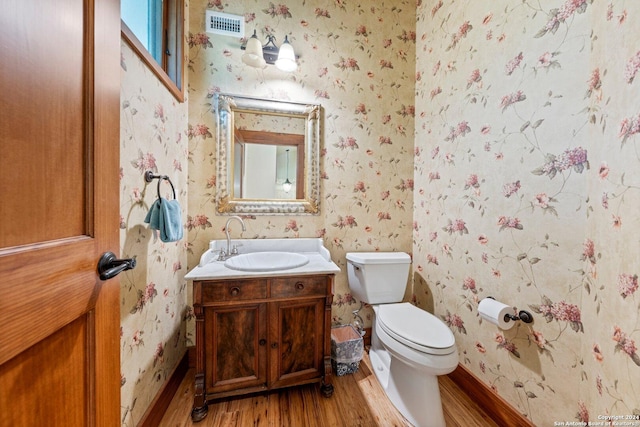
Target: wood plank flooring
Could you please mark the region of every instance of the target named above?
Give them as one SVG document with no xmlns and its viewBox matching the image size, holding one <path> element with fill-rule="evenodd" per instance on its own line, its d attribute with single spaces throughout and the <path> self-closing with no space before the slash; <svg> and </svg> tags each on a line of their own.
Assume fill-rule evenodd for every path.
<svg viewBox="0 0 640 427">
<path fill-rule="evenodd" d="M 364 358 L 357 373 L 340 377 L 334 376 L 334 395 L 330 398 L 325 398 L 321 395 L 318 384 L 288 388 L 242 398 L 221 400 L 210 403 L 207 417 L 199 423 L 192 423 L 190 416 L 194 392 L 193 381 L 194 369 L 189 370 L 163 418 L 160 427 L 245 427 L 249 426 L 284 427 L 404 427 L 412 426 L 398 412 L 388 399 L 371 370 L 368 354 Z M 498 427 L 475 403 L 446 376 L 441 376 L 440 387 L 447 427 Z"/>
</svg>

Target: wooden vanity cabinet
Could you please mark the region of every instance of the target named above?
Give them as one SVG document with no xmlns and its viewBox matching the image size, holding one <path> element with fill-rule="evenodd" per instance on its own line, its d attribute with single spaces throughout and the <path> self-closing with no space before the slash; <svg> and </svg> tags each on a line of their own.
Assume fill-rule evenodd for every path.
<svg viewBox="0 0 640 427">
<path fill-rule="evenodd" d="M 331 397 L 333 390 L 330 357 L 330 329 L 334 274 L 307 276 L 286 276 L 267 278 L 193 281 L 194 309 L 196 320 L 196 360 L 195 395 L 192 413 L 192 421 L 200 421 L 207 415 L 207 400 L 270 390 L 283 387 L 319 382 L 324 396 Z"/>
</svg>

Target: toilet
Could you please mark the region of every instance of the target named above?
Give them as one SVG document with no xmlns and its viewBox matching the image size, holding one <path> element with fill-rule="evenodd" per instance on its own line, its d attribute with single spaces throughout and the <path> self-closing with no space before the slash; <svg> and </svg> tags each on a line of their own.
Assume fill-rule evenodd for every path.
<svg viewBox="0 0 640 427">
<path fill-rule="evenodd" d="M 372 366 L 376 376 L 390 400 L 404 417 L 416 427 L 445 427 L 437 376 L 450 373 L 457 367 L 459 358 L 453 334 L 446 324 L 433 315 L 407 302 L 401 302 L 404 296 L 411 260 L 409 254 L 397 252 L 355 252 L 346 254 L 349 285 L 353 296 L 373 307 L 372 343 L 369 353 Z"/>
</svg>

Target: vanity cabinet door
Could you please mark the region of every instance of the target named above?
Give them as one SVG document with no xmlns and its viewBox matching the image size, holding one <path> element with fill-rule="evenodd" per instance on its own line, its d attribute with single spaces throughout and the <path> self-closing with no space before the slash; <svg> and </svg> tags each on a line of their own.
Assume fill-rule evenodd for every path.
<svg viewBox="0 0 640 427">
<path fill-rule="evenodd" d="M 205 308 L 205 372 L 207 393 L 223 393 L 241 389 L 247 392 L 265 390 L 267 382 L 267 370 L 266 366 L 267 354 L 267 303 L 242 303 L 220 306 L 213 306 Z"/>
<path fill-rule="evenodd" d="M 325 298 L 316 298 L 287 301 L 270 302 L 269 309 L 270 328 L 269 337 L 269 388 L 275 388 L 315 381 L 324 374 L 323 357 Z"/>
</svg>

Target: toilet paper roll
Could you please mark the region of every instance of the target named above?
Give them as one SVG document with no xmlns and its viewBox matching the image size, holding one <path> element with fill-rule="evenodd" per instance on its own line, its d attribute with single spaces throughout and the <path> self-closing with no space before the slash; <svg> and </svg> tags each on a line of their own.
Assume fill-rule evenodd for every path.
<svg viewBox="0 0 640 427">
<path fill-rule="evenodd" d="M 490 298 L 486 298 L 480 301 L 478 308 L 481 318 L 482 318 L 504 330 L 508 330 L 514 326 L 515 322 L 507 318 L 505 322 L 505 314 L 513 314 L 513 308 L 494 299 Z"/>
</svg>

